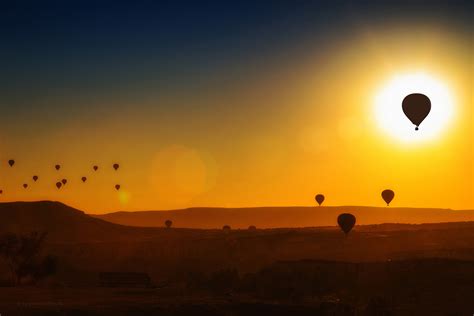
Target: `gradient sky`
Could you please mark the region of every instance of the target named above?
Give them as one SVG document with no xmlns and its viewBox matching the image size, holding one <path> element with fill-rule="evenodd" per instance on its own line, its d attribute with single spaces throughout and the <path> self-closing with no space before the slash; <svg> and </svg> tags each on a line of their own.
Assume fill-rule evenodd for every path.
<svg viewBox="0 0 474 316">
<path fill-rule="evenodd" d="M 313 205 L 315 193 L 324 193 L 328 205 L 383 205 L 380 190 L 391 187 L 396 193 L 394 206 L 474 208 L 474 182 L 473 37 L 473 2 L 452 1 L 411 4 L 328 1 L 271 1 L 230 3 L 201 1 L 122 1 L 22 1 L 18 4 L 0 5 L 0 187 L 3 201 L 49 199 L 61 201 L 91 213 L 119 210 L 164 209 L 199 206 Z M 381 85 L 396 74 L 424 71 L 440 79 L 454 95 L 455 117 L 437 140 L 417 145 L 403 143 L 387 136 L 374 121 L 373 100 Z M 64 189 L 57 190 L 53 184 L 64 177 L 70 181 Z M 11 157 L 18 162 L 11 169 L 6 162 Z M 115 161 L 122 165 L 117 173 L 111 167 Z M 123 186 L 119 193 L 112 188 L 117 182 Z M 57 162 L 64 166 L 58 173 L 53 167 Z M 41 178 L 35 184 L 30 179 L 35 173 Z M 80 182 L 81 175 L 90 178 L 85 185 Z M 98 172 L 91 171 L 93 163 L 101 166 Z"/>
</svg>

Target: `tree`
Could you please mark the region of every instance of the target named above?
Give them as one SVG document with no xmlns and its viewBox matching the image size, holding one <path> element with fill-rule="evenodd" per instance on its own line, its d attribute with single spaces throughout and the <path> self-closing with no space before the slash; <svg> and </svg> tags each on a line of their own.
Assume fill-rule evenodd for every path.
<svg viewBox="0 0 474 316">
<path fill-rule="evenodd" d="M 42 233 L 34 232 L 29 234 L 23 235 L 8 233 L 0 237 L 0 256 L 4 258 L 9 268 L 12 278 L 13 283 L 16 285 L 20 284 L 22 280 L 28 277 L 34 280 L 36 280 L 55 273 L 57 264 L 56 259 L 52 256 L 40 257 L 42 246 L 47 234 L 44 232 Z"/>
<path fill-rule="evenodd" d="M 231 230 L 231 227 L 228 225 L 224 225 L 223 228 L 223 230 L 227 232 Z"/>
<path fill-rule="evenodd" d="M 169 228 L 172 226 L 172 221 L 168 219 L 168 220 L 165 221 L 165 225 L 168 229 Z"/>
</svg>

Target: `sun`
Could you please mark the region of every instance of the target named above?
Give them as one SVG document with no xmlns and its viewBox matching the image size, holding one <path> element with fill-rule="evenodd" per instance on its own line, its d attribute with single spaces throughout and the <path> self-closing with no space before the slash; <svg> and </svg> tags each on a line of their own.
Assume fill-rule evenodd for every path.
<svg viewBox="0 0 474 316">
<path fill-rule="evenodd" d="M 374 100 L 375 106 L 375 119 L 383 131 L 397 139 L 406 142 L 416 142 L 432 140 L 439 138 L 442 131 L 452 122 L 454 111 L 454 102 L 448 87 L 436 77 L 421 72 L 419 73 L 401 74 L 394 77 L 383 85 L 376 95 Z M 429 114 L 419 126 L 419 130 L 415 130 L 415 127 L 405 115 L 402 109 L 402 102 L 405 97 L 413 93 L 420 93 L 425 95 L 431 100 L 431 110 Z"/>
</svg>

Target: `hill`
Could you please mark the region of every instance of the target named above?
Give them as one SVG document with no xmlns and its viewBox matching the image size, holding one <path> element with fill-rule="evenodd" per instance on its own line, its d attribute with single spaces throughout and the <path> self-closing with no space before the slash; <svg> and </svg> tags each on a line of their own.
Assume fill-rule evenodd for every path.
<svg viewBox="0 0 474 316">
<path fill-rule="evenodd" d="M 366 225 L 388 223 L 403 223 L 412 224 L 474 221 L 474 211 L 467 210 L 459 211 L 447 209 L 419 208 L 366 207 L 362 206 L 323 206 L 321 207 L 266 207 L 244 208 L 194 208 L 164 211 L 117 212 L 94 216 L 114 223 L 132 226 L 153 227 L 162 227 L 165 220 L 169 219 L 173 221 L 173 227 L 202 228 L 210 229 L 220 228 L 224 225 L 229 225 L 233 228 L 246 228 L 252 224 L 260 228 L 296 227 L 335 226 L 337 217 L 340 213 L 349 212 L 357 216 L 357 225 Z"/>
<path fill-rule="evenodd" d="M 0 203 L 0 232 L 17 232 L 22 233 L 34 231 L 44 231 L 48 232 L 48 239 L 58 241 L 66 242 L 89 241 L 118 240 L 128 238 L 135 235 L 141 236 L 147 233 L 151 229 L 143 229 L 128 227 L 108 222 L 101 219 L 92 217 L 79 210 L 73 208 L 59 202 L 47 201 L 40 201 L 36 202 L 20 202 Z"/>
</svg>

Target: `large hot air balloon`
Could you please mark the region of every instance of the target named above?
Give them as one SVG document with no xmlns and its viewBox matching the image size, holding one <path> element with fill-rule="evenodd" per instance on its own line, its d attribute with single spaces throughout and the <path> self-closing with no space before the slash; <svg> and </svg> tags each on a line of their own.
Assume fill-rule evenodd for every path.
<svg viewBox="0 0 474 316">
<path fill-rule="evenodd" d="M 62 183 L 61 182 L 57 182 L 56 185 L 57 188 L 60 189 L 62 185 Z"/>
<path fill-rule="evenodd" d="M 115 163 L 114 165 L 113 163 L 113 167 L 116 171 L 119 167 L 119 164 Z"/>
<path fill-rule="evenodd" d="M 56 170 L 58 170 L 62 167 L 58 164 L 56 164 L 55 167 Z"/>
<path fill-rule="evenodd" d="M 415 130 L 418 130 L 420 125 L 430 112 L 431 108 L 431 101 L 426 95 L 418 93 L 408 94 L 403 100 L 402 103 L 402 107 L 403 111 L 410 121 L 416 126 Z"/>
<path fill-rule="evenodd" d="M 315 197 L 315 199 L 319 206 L 322 204 L 325 198 L 324 195 L 320 194 L 317 194 Z"/>
<path fill-rule="evenodd" d="M 116 190 L 119 190 L 121 186 L 118 184 L 116 184 L 115 187 Z"/>
<path fill-rule="evenodd" d="M 383 199 L 387 204 L 388 207 L 390 203 L 393 199 L 395 194 L 394 191 L 390 190 L 391 189 L 387 189 L 383 191 L 382 191 L 381 195 Z"/>
<path fill-rule="evenodd" d="M 15 160 L 11 159 L 8 161 L 9 166 L 11 167 L 15 164 Z"/>
<path fill-rule="evenodd" d="M 25 183 L 24 185 L 23 183 L 23 188 L 25 188 L 25 190 L 28 186 L 29 185 Z"/>
<path fill-rule="evenodd" d="M 36 182 L 38 180 L 38 176 L 35 175 L 31 178 Z"/>
<path fill-rule="evenodd" d="M 93 168 L 94 171 L 97 171 L 98 170 L 98 166 L 96 165 L 94 165 Z"/>
<path fill-rule="evenodd" d="M 87 178 L 85 177 L 83 177 L 81 178 L 82 182 L 86 182 Z"/>
<path fill-rule="evenodd" d="M 62 179 L 61 182 L 63 185 L 66 185 L 67 181 L 67 179 Z"/>
<path fill-rule="evenodd" d="M 355 216 L 349 213 L 342 213 L 344 214 L 340 214 L 337 219 L 338 224 L 343 232 L 347 235 L 352 229 L 354 226 L 356 222 L 356 220 Z"/>
</svg>

